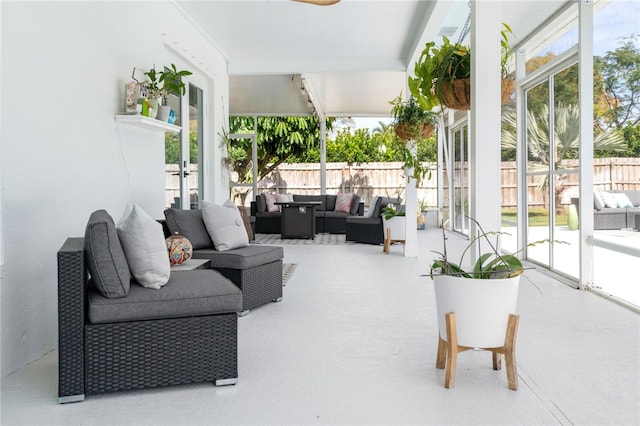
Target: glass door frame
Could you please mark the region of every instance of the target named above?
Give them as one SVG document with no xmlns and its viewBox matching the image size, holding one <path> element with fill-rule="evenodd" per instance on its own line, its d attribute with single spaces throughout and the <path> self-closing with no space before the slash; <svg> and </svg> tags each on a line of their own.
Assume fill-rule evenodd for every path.
<svg viewBox="0 0 640 426">
<path fill-rule="evenodd" d="M 556 175 L 567 173 L 567 170 L 555 170 L 555 151 L 551 142 L 549 148 L 549 164 L 547 170 L 543 172 L 529 172 L 528 165 L 529 157 L 528 153 L 527 108 L 527 95 L 528 91 L 545 83 L 548 87 L 549 129 L 549 141 L 554 141 L 555 119 L 554 77 L 558 74 L 574 65 L 578 64 L 578 48 L 574 47 L 558 57 L 553 61 L 525 77 L 519 83 L 523 96 L 520 97 L 522 115 L 518 124 L 524 129 L 521 133 L 523 138 L 523 164 L 520 165 L 524 171 L 520 189 L 523 194 L 523 219 L 522 224 L 524 232 L 522 233 L 523 241 L 523 256 L 527 260 L 540 265 L 559 275 L 569 278 L 572 282 L 572 286 L 577 287 L 579 278 L 567 274 L 554 268 L 554 244 L 548 244 L 547 264 L 530 258 L 527 248 L 530 239 L 529 228 L 529 209 L 528 178 L 532 176 L 541 176 L 546 175 L 549 182 L 547 190 L 549 194 L 549 211 L 548 238 L 553 241 L 555 237 L 555 197 L 552 191 L 552 186 Z M 580 165 L 577 170 L 572 168 L 571 173 L 581 173 Z M 579 256 L 578 261 L 582 263 L 581 252 L 578 248 Z M 582 184 L 583 178 L 578 180 Z M 575 286 L 572 281 L 576 281 Z"/>
</svg>

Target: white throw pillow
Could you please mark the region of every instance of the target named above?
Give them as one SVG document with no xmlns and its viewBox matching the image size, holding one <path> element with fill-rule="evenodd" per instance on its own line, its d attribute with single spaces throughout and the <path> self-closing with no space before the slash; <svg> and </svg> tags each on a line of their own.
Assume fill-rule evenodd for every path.
<svg viewBox="0 0 640 426">
<path fill-rule="evenodd" d="M 128 205 L 123 216 L 116 226 L 117 232 L 129 266 L 131 273 L 139 284 L 148 288 L 159 289 L 168 282 L 170 275 L 170 264 L 163 231 L 162 225 L 152 218 L 140 207 L 136 205 Z"/>
<path fill-rule="evenodd" d="M 364 217 L 370 217 L 372 216 L 375 209 L 376 204 L 379 197 L 379 196 L 375 195 L 369 206 L 364 214 Z"/>
<path fill-rule="evenodd" d="M 611 193 L 605 192 L 601 192 L 602 199 L 605 207 L 610 208 L 617 208 L 617 203 L 615 199 Z"/>
<path fill-rule="evenodd" d="M 208 232 L 214 244 L 216 250 L 223 251 L 248 246 L 249 242 L 248 238 L 240 212 L 233 202 L 227 200 L 222 206 L 206 201 L 202 201 L 202 213 L 204 222 Z"/>
<path fill-rule="evenodd" d="M 633 205 L 626 194 L 624 193 L 611 193 L 615 201 L 618 208 L 626 208 L 633 207 Z"/>
</svg>

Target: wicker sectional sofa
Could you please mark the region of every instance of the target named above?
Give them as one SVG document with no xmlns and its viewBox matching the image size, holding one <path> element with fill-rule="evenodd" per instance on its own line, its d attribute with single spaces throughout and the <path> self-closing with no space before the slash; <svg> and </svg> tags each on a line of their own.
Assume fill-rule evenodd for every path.
<svg viewBox="0 0 640 426">
<path fill-rule="evenodd" d="M 626 190 L 622 191 L 610 191 L 606 192 L 600 191 L 594 194 L 594 201 L 593 205 L 594 211 L 594 230 L 611 230 L 627 228 L 635 228 L 636 224 L 635 220 L 635 216 L 640 214 L 640 190 Z M 606 194 L 619 194 L 624 193 L 632 206 L 623 207 L 615 206 L 606 196 Z M 579 212 L 579 198 L 571 198 L 571 203 L 575 205 Z M 605 193 L 605 200 L 601 197 Z"/>
<path fill-rule="evenodd" d="M 58 345 L 59 367 L 58 399 L 60 403 L 80 401 L 91 394 L 201 382 L 212 382 L 218 385 L 236 384 L 238 375 L 237 360 L 237 312 L 242 309 L 243 297 L 240 289 L 220 273 L 212 269 L 171 272 L 167 283 L 159 289 L 146 288 L 131 279 L 129 267 L 112 218 L 102 209 L 91 214 L 84 238 L 68 238 L 57 253 L 58 271 Z"/>
<path fill-rule="evenodd" d="M 312 195 L 292 194 L 293 202 L 321 202 L 315 209 L 315 232 L 319 233 L 342 234 L 346 233 L 346 221 L 348 217 L 358 216 L 362 216 L 364 212 L 364 203 L 360 201 L 360 196 L 354 193 L 351 203 L 351 207 L 349 212 L 335 211 L 337 195 L 326 194 L 324 195 Z M 281 215 L 280 211 L 268 211 L 266 198 L 264 194 L 260 194 L 256 197 L 256 201 L 251 202 L 250 212 L 251 216 L 255 217 L 255 233 L 276 234 L 281 233 Z"/>
<path fill-rule="evenodd" d="M 204 224 L 201 210 L 184 210 L 169 208 L 164 211 L 166 222 L 165 235 L 170 235 L 178 233 L 186 237 L 193 244 L 193 259 L 210 259 L 210 267 L 216 270 L 229 279 L 242 290 L 243 297 L 242 308 L 240 314 L 245 315 L 252 309 L 273 301 L 277 302 L 281 301 L 283 296 L 282 275 L 282 267 L 284 255 L 283 247 L 258 244 L 250 244 L 244 247 L 223 251 L 216 250 Z"/>
</svg>

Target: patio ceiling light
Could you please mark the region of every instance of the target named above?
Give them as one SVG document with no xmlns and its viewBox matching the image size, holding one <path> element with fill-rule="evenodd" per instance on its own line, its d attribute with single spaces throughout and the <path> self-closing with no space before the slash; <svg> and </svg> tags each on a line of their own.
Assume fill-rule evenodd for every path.
<svg viewBox="0 0 640 426">
<path fill-rule="evenodd" d="M 322 6 L 326 6 L 335 4 L 339 2 L 341 0 L 291 0 L 293 1 L 307 3 Z"/>
</svg>

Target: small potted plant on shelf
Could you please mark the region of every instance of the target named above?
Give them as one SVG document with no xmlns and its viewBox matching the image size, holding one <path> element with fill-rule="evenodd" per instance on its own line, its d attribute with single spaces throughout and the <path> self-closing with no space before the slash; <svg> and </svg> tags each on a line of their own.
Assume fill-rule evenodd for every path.
<svg viewBox="0 0 640 426">
<path fill-rule="evenodd" d="M 177 96 L 181 96 L 185 94 L 186 90 L 186 86 L 181 78 L 193 74 L 186 70 L 178 71 L 175 64 L 171 64 L 166 70 L 156 71 L 155 66 L 144 74 L 150 79 L 146 84 L 149 91 L 149 96 L 148 100 L 153 108 L 154 100 L 158 113 L 157 118 L 162 121 L 167 121 L 170 109 L 166 104 L 166 99 L 168 95 L 173 94 Z"/>
<path fill-rule="evenodd" d="M 447 37 L 443 36 L 442 43 L 438 48 L 433 40 L 427 43 L 414 67 L 414 77 L 409 77 L 408 81 L 409 89 L 421 107 L 425 109 L 430 109 L 440 104 L 452 109 L 463 110 L 470 110 L 471 64 L 471 51 L 469 47 L 458 43 L 451 43 Z M 508 35 L 513 33 L 509 24 L 503 23 L 503 29 L 501 33 L 501 60 L 502 90 L 501 97 L 503 105 L 509 98 L 514 88 L 513 80 L 509 75 L 507 64 L 510 51 Z"/>
</svg>

